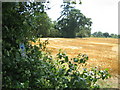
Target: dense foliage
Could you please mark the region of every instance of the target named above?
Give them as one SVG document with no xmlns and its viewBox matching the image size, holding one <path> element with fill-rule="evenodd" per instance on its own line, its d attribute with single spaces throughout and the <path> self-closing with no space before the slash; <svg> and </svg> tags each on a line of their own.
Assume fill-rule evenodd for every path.
<svg viewBox="0 0 120 90">
<path fill-rule="evenodd" d="M 39 33 L 38 29 L 48 29 L 49 24 L 50 23 L 46 21 L 49 21 L 48 17 L 44 11 L 44 5 L 41 3 L 32 3 L 20 2 L 12 3 L 8 2 L 10 3 L 3 3 L 2 7 L 3 17 L 2 19 L 3 23 L 2 31 L 3 29 L 2 39 L 3 37 L 2 46 L 2 51 L 3 55 L 2 60 L 3 58 L 2 65 L 2 70 L 3 78 L 2 88 L 13 88 L 11 89 L 20 88 L 26 88 L 30 89 L 43 88 L 54 88 L 58 89 L 63 88 L 99 88 L 99 85 L 96 84 L 97 80 L 102 79 L 106 79 L 110 76 L 107 69 L 105 70 L 98 70 L 97 68 L 93 68 L 90 70 L 83 68 L 83 70 L 80 66 L 85 64 L 88 59 L 88 56 L 84 54 L 80 54 L 76 57 L 71 59 L 64 53 L 60 51 L 56 56 L 57 57 L 52 57 L 46 50 L 46 45 L 48 44 L 48 40 L 44 41 L 46 42 L 39 41 L 37 46 L 32 46 L 29 42 L 30 40 L 34 42 L 37 40 L 35 38 L 39 37 Z M 42 24 L 44 26 L 39 26 L 39 24 L 41 25 Z M 45 19 L 40 19 L 42 18 L 47 18 Z M 38 22 L 36 20 L 37 18 Z M 43 35 L 46 36 L 46 34 Z M 46 25 L 43 24 L 45 23 Z M 42 32 L 41 30 L 40 33 Z"/>
<path fill-rule="evenodd" d="M 96 32 L 95 32 L 91 35 L 94 37 L 98 37 L 111 38 L 119 38 L 119 35 L 115 34 L 110 34 L 107 32 L 103 33 L 100 31 Z"/>
<path fill-rule="evenodd" d="M 90 18 L 86 18 L 80 11 L 80 10 L 73 8 L 75 7 L 70 6 L 70 3 L 66 3 L 68 4 L 64 3 L 66 4 L 62 5 L 63 9 L 63 12 L 62 10 L 61 15 L 58 19 L 56 27 L 62 34 L 63 37 L 69 37 L 67 38 L 76 37 L 76 33 L 80 32 L 79 33 L 79 35 L 77 36 L 81 37 L 90 36 L 91 32 L 91 28 L 90 28 L 92 23 Z M 82 35 L 83 33 L 85 35 Z M 82 34 L 80 34 L 81 32 Z"/>
<path fill-rule="evenodd" d="M 21 61 L 25 59 L 22 59 L 19 52 L 19 46 L 22 42 L 23 43 L 26 45 L 29 40 L 33 40 L 37 36 L 36 31 L 37 33 L 37 28 L 36 30 L 33 28 L 37 27 L 35 25 L 35 23 L 33 27 L 33 23 L 35 22 L 32 22 L 35 14 L 40 13 L 42 17 L 42 14 L 46 14 L 44 12 L 43 5 L 42 7 L 41 3 L 30 3 L 28 4 L 27 2 L 11 3 L 12 2 L 6 3 L 8 2 L 3 2 L 2 5 L 2 15 L 3 13 L 2 22 L 2 40 L 3 38 L 2 44 L 3 44 L 2 46 L 3 50 L 2 48 L 3 58 L 2 56 L 3 62 L 3 81 L 3 85 L 6 85 L 3 87 L 11 87 L 12 80 L 13 82 L 14 80 L 13 84 L 17 84 L 17 79 L 19 83 L 19 78 L 22 78 L 22 79 L 20 80 L 24 80 L 23 78 L 24 77 L 20 76 L 19 72 L 22 74 L 23 73 L 19 71 L 20 70 L 23 70 L 25 69 L 26 61 L 23 62 Z M 34 7 L 39 5 L 40 7 L 36 9 Z M 25 65 L 21 66 L 19 65 L 23 65 L 19 63 L 21 62 Z M 39 10 L 37 13 L 37 9 Z M 20 60 L 20 62 L 18 61 L 16 60 Z M 18 71 L 17 68 L 19 69 L 19 70 Z M 15 75 L 17 74 L 18 76 Z M 34 10 L 34 14 L 33 12 Z M 40 22 L 39 24 L 41 24 Z M 19 68 L 23 68 L 21 69 Z"/>
</svg>

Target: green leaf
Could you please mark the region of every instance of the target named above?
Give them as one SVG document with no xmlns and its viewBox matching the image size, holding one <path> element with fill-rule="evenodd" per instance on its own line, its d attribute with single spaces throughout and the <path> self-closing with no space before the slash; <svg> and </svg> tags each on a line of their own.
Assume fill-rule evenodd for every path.
<svg viewBox="0 0 120 90">
<path fill-rule="evenodd" d="M 108 71 L 110 69 L 106 68 L 105 70 Z"/>
<path fill-rule="evenodd" d="M 68 62 L 68 56 L 65 57 L 65 62 Z"/>
<path fill-rule="evenodd" d="M 77 58 L 73 58 L 74 62 L 78 62 L 78 59 Z"/>
<path fill-rule="evenodd" d="M 74 1 L 72 1 L 72 4 L 76 4 L 76 2 Z"/>
<path fill-rule="evenodd" d="M 84 63 L 84 60 L 82 59 L 80 59 L 80 63 Z"/>
<path fill-rule="evenodd" d="M 62 63 L 61 64 L 65 63 L 65 61 L 63 60 L 58 61 Z"/>
</svg>

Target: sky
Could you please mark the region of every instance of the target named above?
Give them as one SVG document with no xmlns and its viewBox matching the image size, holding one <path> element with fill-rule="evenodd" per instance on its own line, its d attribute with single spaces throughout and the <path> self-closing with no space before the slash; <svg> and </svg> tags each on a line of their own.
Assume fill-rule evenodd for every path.
<svg viewBox="0 0 120 90">
<path fill-rule="evenodd" d="M 107 32 L 111 34 L 111 33 L 118 34 L 118 3 L 120 0 L 81 0 L 82 2 L 82 4 L 78 4 L 76 5 L 76 9 L 82 10 L 81 11 L 86 17 L 91 18 L 91 19 L 93 23 L 91 28 L 92 28 L 91 32 L 93 33 L 97 31 L 100 31 L 104 33 L 105 32 Z M 49 10 L 47 10 L 48 15 L 53 21 L 56 20 L 58 20 L 56 19 L 60 16 L 60 12 L 62 11 L 62 8 L 59 6 L 62 5 L 63 0 L 49 0 L 50 2 L 49 7 L 51 7 L 51 9 Z"/>
</svg>

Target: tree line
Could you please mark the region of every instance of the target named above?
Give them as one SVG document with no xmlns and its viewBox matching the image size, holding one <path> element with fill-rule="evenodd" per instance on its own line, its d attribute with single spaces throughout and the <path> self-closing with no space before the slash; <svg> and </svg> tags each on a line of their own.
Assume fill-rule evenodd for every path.
<svg viewBox="0 0 120 90">
<path fill-rule="evenodd" d="M 20 30 L 18 27 L 18 30 L 24 31 L 25 31 L 26 34 L 28 30 L 29 31 L 32 32 L 28 34 L 34 34 L 34 37 L 38 37 L 36 38 L 43 37 L 61 37 L 68 38 L 81 37 L 79 38 L 86 37 L 107 37 L 116 38 L 120 37 L 119 35 L 113 34 L 109 34 L 108 32 L 102 33 L 101 31 L 97 32 L 91 33 L 91 28 L 92 22 L 91 18 L 87 18 L 79 9 L 77 9 L 69 3 L 63 3 L 63 5 L 61 5 L 61 7 L 63 10 L 62 9 L 60 17 L 55 21 L 52 21 L 49 17 L 46 11 L 44 11 L 50 9 L 50 8 L 46 6 L 42 3 L 34 3 L 28 2 L 30 3 L 25 2 L 27 3 L 18 4 L 14 4 L 12 3 L 11 5 L 9 4 L 3 12 L 3 13 L 7 11 L 4 11 L 7 10 L 11 11 L 11 12 L 15 11 L 14 13 L 19 15 L 17 19 L 15 19 L 16 24 L 17 27 L 17 25 L 21 26 Z M 12 19 L 13 21 L 14 19 L 14 18 L 9 16 L 11 14 L 9 11 L 9 15 L 6 15 L 9 18 L 6 18 L 8 22 Z M 14 7 L 10 10 L 8 8 L 13 5 Z M 22 35 L 20 33 L 18 36 L 22 37 Z M 9 27 L 14 23 L 11 23 L 11 25 L 8 25 Z M 23 19 L 19 19 L 20 16 Z M 3 20 L 3 24 L 4 26 L 4 22 Z M 15 18 L 17 16 L 16 14 Z M 6 30 L 8 28 L 7 26 Z M 13 28 L 11 31 L 12 32 Z M 19 13 L 16 13 L 17 12 Z M 22 30 L 21 29 L 22 27 Z"/>
<path fill-rule="evenodd" d="M 98 37 L 111 38 L 120 38 L 120 35 L 115 34 L 111 33 L 113 34 L 110 34 L 107 32 L 104 33 L 100 31 L 96 32 L 94 32 L 94 33 L 90 35 L 93 37 Z"/>
<path fill-rule="evenodd" d="M 64 4 L 60 6 L 64 9 L 61 11 L 61 15 L 56 21 L 52 21 L 47 14 L 45 10 L 51 9 L 50 8 L 46 6 L 42 3 L 35 3 L 27 2 L 25 3 L 21 3 L 15 4 L 17 3 L 11 3 L 7 4 L 8 6 L 3 11 L 3 15 L 5 13 L 5 15 L 3 16 L 3 20 L 5 19 L 7 19 L 6 21 L 11 22 L 8 26 L 7 28 L 3 27 L 6 29 L 8 28 L 12 28 L 11 25 L 16 24 L 14 27 L 16 27 L 17 30 L 16 31 L 20 30 L 21 33 L 20 33 L 18 33 L 19 38 L 20 37 L 24 37 L 22 36 L 21 32 L 28 33 L 28 31 L 30 31 L 29 34 L 31 36 L 30 34 L 34 34 L 37 38 L 40 37 L 65 37 L 72 38 L 77 36 L 80 37 L 89 37 L 91 34 L 91 27 L 92 23 L 91 18 L 88 18 L 84 15 L 83 15 L 79 9 L 74 9 L 76 8 L 70 5 L 72 4 L 68 3 L 62 3 Z M 13 29 L 11 29 L 11 32 L 15 30 Z M 4 12 L 10 11 L 12 11 L 7 13 Z M 20 28 L 17 28 L 17 26 L 20 26 Z M 4 18 L 5 16 L 6 15 L 7 18 Z M 13 22 L 10 21 L 13 20 L 15 21 Z M 3 25 L 4 25 L 4 21 L 3 21 Z M 22 31 L 21 29 L 22 27 Z M 16 38 L 15 36 L 14 38 Z M 3 4 L 4 6 L 4 3 Z"/>
</svg>

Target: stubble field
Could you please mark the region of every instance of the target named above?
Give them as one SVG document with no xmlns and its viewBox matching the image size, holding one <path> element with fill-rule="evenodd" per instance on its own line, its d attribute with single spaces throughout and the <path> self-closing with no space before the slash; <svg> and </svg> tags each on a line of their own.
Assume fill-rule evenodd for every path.
<svg viewBox="0 0 120 90">
<path fill-rule="evenodd" d="M 41 38 L 41 40 L 45 40 L 49 39 L 49 43 L 47 47 L 48 48 L 48 52 L 49 50 L 54 57 L 59 51 L 59 49 L 62 49 L 62 51 L 66 52 L 69 57 L 71 58 L 75 57 L 80 53 L 87 54 L 89 56 L 89 60 L 87 62 L 87 68 L 94 67 L 96 66 L 102 69 L 108 68 L 110 72 L 110 74 L 113 76 L 110 80 L 109 78 L 109 83 L 107 82 L 101 82 L 101 84 L 104 83 L 112 84 L 111 88 L 118 87 L 118 64 L 119 66 L 118 57 L 118 47 L 120 46 L 118 42 L 118 39 L 108 38 Z M 32 44 L 36 44 L 38 43 L 34 43 Z"/>
</svg>

